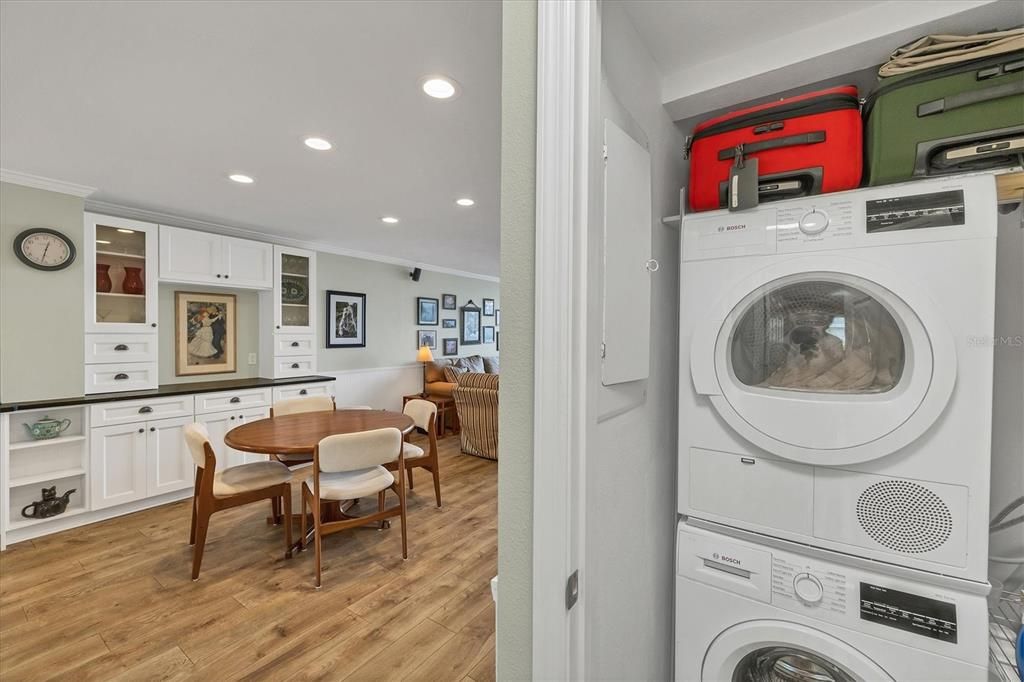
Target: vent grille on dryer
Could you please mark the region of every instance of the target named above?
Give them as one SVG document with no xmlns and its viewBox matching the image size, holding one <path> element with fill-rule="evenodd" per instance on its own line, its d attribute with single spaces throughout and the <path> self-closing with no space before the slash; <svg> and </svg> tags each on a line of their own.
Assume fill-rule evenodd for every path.
<svg viewBox="0 0 1024 682">
<path fill-rule="evenodd" d="M 912 482 L 897 480 L 886 480 L 871 485 L 860 494 L 857 503 L 857 517 L 861 526 L 870 537 L 886 548 L 903 553 L 919 554 L 938 549 L 949 537 L 952 530 L 952 516 L 948 507 L 939 496 L 927 488 Z"/>
</svg>

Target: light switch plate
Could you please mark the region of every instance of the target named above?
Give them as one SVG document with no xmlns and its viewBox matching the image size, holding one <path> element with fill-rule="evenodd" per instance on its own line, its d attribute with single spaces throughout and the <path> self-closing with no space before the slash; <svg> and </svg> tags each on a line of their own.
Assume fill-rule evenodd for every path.
<svg viewBox="0 0 1024 682">
<path fill-rule="evenodd" d="M 248 365 L 256 365 L 257 363 L 257 354 L 255 353 L 249 353 L 248 356 Z"/>
</svg>

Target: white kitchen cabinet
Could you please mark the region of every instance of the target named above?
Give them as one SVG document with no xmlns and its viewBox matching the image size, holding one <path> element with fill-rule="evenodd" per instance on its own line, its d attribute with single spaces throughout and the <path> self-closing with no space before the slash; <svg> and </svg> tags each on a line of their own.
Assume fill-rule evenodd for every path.
<svg viewBox="0 0 1024 682">
<path fill-rule="evenodd" d="M 191 487 L 194 483 L 194 463 L 184 437 L 184 427 L 192 422 L 192 417 L 147 422 L 146 462 L 147 466 L 147 496 L 154 496 Z"/>
<path fill-rule="evenodd" d="M 100 509 L 145 498 L 147 485 L 146 454 L 147 443 L 145 423 L 136 423 L 91 429 L 90 448 L 90 499 L 92 509 Z"/>
<path fill-rule="evenodd" d="M 159 272 L 161 281 L 214 285 L 241 288 L 270 289 L 273 284 L 273 248 L 270 244 L 194 230 L 161 225 L 159 230 L 160 242 Z"/>
<path fill-rule="evenodd" d="M 274 309 L 273 316 L 276 333 L 308 334 L 312 335 L 315 331 L 315 319 L 316 265 L 314 252 L 301 249 L 279 246 L 274 246 L 274 280 L 273 291 Z"/>
<path fill-rule="evenodd" d="M 247 422 L 269 417 L 269 407 L 256 407 L 198 415 L 196 420 L 206 426 L 211 444 L 217 457 L 219 471 L 229 467 L 254 462 L 267 460 L 266 454 L 247 453 L 228 447 L 224 444 L 225 435 L 232 429 Z"/>
<path fill-rule="evenodd" d="M 177 418 L 95 428 L 91 432 L 90 473 L 91 505 L 94 510 L 188 488 L 194 484 L 193 464 L 184 439 L 183 428 L 193 420 L 190 416 Z"/>
<path fill-rule="evenodd" d="M 282 400 L 300 397 L 315 396 L 333 396 L 333 382 L 322 382 L 311 384 L 299 384 L 273 388 L 273 402 L 277 403 Z"/>
</svg>

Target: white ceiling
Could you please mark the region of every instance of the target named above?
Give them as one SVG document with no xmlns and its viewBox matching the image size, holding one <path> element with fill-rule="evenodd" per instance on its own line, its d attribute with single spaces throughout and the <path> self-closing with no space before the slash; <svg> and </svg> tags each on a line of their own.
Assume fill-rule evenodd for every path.
<svg viewBox="0 0 1024 682">
<path fill-rule="evenodd" d="M 5 2 L 0 7 L 0 168 L 95 187 L 91 199 L 172 214 L 421 263 L 496 276 L 499 260 L 500 2 L 434 2 Z M 462 94 L 450 102 L 427 98 L 417 87 L 420 77 L 442 73 L 460 82 Z M 333 152 L 313 152 L 301 143 L 306 135 L 324 136 L 335 144 Z M 232 172 L 250 174 L 257 182 L 244 187 L 225 179 Z M 453 204 L 461 196 L 473 197 L 477 205 L 467 209 Z M 399 225 L 382 225 L 382 214 L 400 217 Z"/>
</svg>

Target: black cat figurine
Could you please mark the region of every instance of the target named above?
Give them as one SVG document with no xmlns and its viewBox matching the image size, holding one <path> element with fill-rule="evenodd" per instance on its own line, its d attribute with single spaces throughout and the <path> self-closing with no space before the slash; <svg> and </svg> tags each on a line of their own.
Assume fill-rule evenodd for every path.
<svg viewBox="0 0 1024 682">
<path fill-rule="evenodd" d="M 24 517 L 31 518 L 46 518 L 64 513 L 70 501 L 70 495 L 77 490 L 71 489 L 58 498 L 56 494 L 56 486 L 42 489 L 42 500 L 34 502 L 24 507 L 21 512 Z"/>
</svg>

